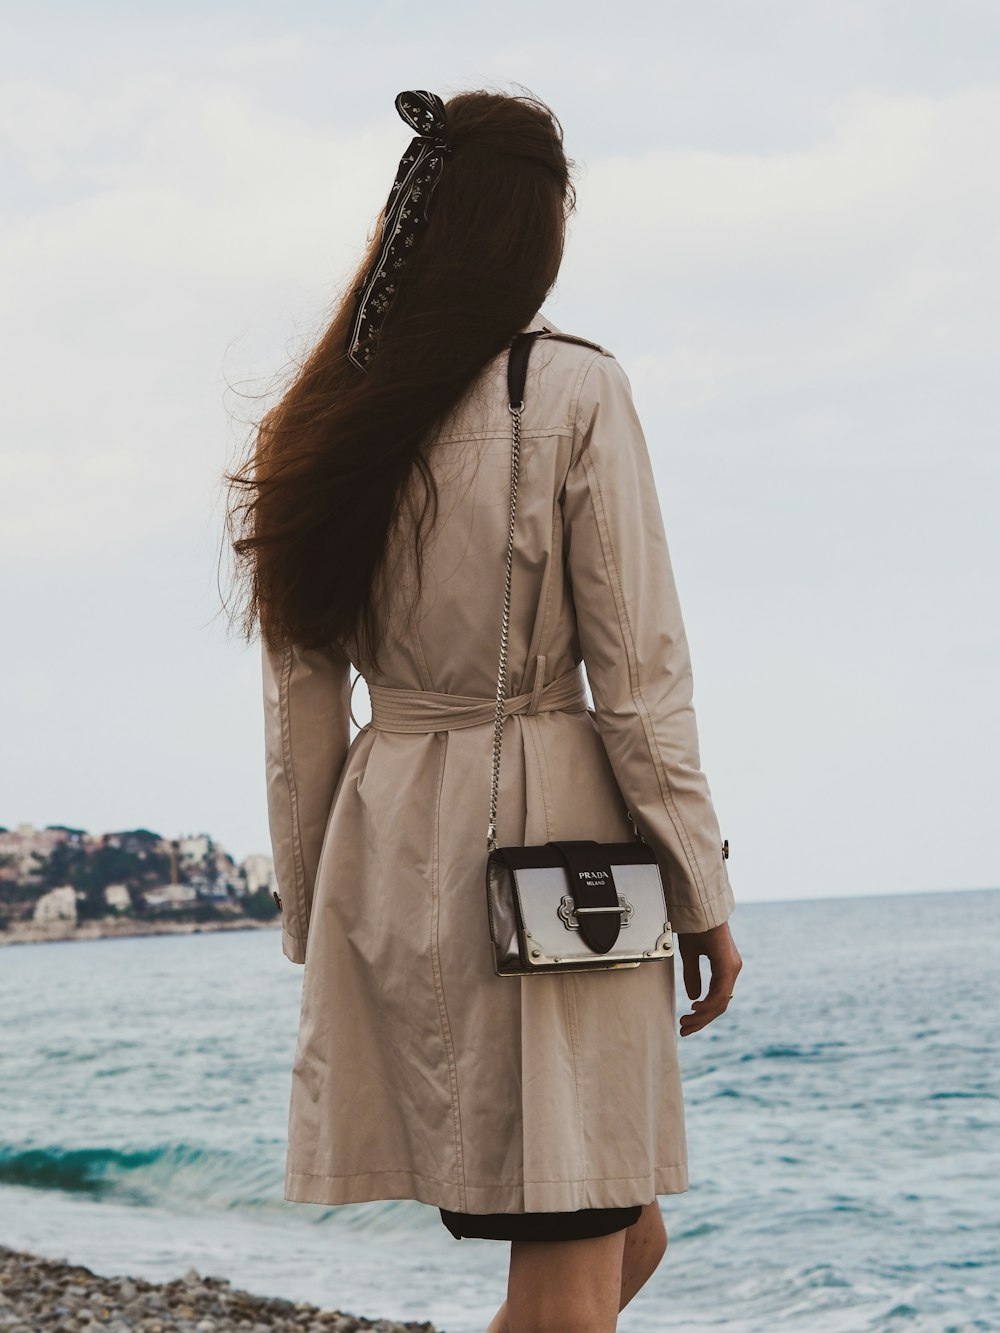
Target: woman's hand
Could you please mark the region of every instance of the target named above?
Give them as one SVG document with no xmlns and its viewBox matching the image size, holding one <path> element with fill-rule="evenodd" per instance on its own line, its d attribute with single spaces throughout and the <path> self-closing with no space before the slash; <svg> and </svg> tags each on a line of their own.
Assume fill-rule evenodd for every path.
<svg viewBox="0 0 1000 1333">
<path fill-rule="evenodd" d="M 683 974 L 686 993 L 692 1001 L 692 1012 L 683 1014 L 680 1019 L 680 1035 L 685 1036 L 698 1031 L 726 1011 L 733 994 L 735 983 L 742 966 L 742 960 L 732 936 L 728 922 L 701 932 L 681 934 L 677 936 L 683 967 Z M 703 954 L 710 960 L 710 984 L 706 995 L 701 999 L 702 987 L 700 959 Z"/>
</svg>

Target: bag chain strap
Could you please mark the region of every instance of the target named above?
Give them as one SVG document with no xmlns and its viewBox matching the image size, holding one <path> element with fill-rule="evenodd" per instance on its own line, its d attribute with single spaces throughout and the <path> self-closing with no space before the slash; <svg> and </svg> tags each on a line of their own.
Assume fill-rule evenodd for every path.
<svg viewBox="0 0 1000 1333">
<path fill-rule="evenodd" d="M 497 813 L 504 704 L 507 664 L 512 578 L 513 549 L 520 448 L 521 420 L 524 404 L 523 400 L 516 406 L 508 404 L 512 419 L 512 438 L 509 527 L 506 560 L 504 596 L 494 727 L 490 815 L 487 836 L 488 851 L 496 850 L 497 844 Z"/>
<path fill-rule="evenodd" d="M 504 596 L 494 724 L 490 814 L 487 835 L 487 848 L 490 853 L 497 848 L 497 813 L 503 721 L 505 716 L 504 703 L 506 683 L 512 580 L 513 550 L 521 436 L 521 419 L 524 408 L 523 396 L 519 404 L 507 403 L 512 419 L 512 435 L 509 525 L 506 559 Z M 637 841 L 646 841 L 630 811 L 626 811 Z"/>
</svg>

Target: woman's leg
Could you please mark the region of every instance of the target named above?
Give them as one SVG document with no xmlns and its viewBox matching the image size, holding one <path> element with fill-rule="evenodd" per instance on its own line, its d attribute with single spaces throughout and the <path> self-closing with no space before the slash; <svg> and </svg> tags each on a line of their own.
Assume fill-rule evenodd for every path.
<svg viewBox="0 0 1000 1333">
<path fill-rule="evenodd" d="M 619 1310 L 623 1309 L 646 1282 L 659 1265 L 666 1251 L 668 1239 L 659 1202 L 655 1199 L 643 1206 L 643 1210 L 635 1224 L 627 1229 L 622 1269 L 622 1278 Z"/>
<path fill-rule="evenodd" d="M 562 1242 L 512 1241 L 507 1298 L 507 1318 L 509 1333 L 616 1333 L 626 1228 L 608 1235 Z"/>
<path fill-rule="evenodd" d="M 580 1318 L 576 1304 L 567 1304 L 566 1294 L 585 1289 L 586 1277 L 581 1281 L 575 1275 L 576 1268 L 589 1270 L 594 1252 L 579 1250 L 575 1247 L 590 1246 L 624 1237 L 618 1272 L 602 1279 L 618 1286 L 618 1310 L 623 1309 L 656 1269 L 667 1247 L 667 1236 L 658 1202 L 654 1200 L 644 1206 L 639 1218 L 634 1225 L 610 1236 L 584 1241 L 531 1243 L 512 1242 L 508 1296 L 485 1333 L 518 1333 L 546 1329 L 613 1330 L 617 1322 L 586 1322 L 593 1317 L 590 1308 L 585 1307 L 581 1322 L 574 1324 L 574 1318 Z M 535 1289 L 539 1284 L 545 1289 L 545 1301 L 556 1306 L 556 1315 L 565 1321 L 550 1324 L 525 1322 L 520 1325 L 507 1319 L 513 1296 L 529 1311 L 534 1311 Z M 547 1261 L 545 1255 L 557 1250 L 570 1253 L 557 1264 Z M 618 1246 L 607 1247 L 612 1255 L 618 1252 Z"/>
</svg>

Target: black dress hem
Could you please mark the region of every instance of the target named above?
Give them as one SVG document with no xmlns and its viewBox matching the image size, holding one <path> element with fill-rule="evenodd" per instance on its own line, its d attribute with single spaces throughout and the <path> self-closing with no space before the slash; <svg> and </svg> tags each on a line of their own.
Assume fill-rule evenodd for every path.
<svg viewBox="0 0 1000 1333">
<path fill-rule="evenodd" d="M 442 1221 L 456 1239 L 469 1238 L 534 1241 L 563 1241 L 608 1235 L 633 1225 L 639 1219 L 643 1204 L 618 1208 L 597 1208 L 557 1212 L 472 1214 L 456 1212 L 439 1208 Z"/>
</svg>

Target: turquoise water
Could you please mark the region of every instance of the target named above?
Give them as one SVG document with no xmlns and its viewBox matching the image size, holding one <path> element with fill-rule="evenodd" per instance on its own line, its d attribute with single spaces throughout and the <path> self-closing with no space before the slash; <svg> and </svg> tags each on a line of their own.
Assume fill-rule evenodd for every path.
<svg viewBox="0 0 1000 1333">
<path fill-rule="evenodd" d="M 681 1044 L 687 1091 L 691 1189 L 661 1200 L 671 1244 L 657 1273 L 619 1318 L 622 1332 L 710 1329 L 839 1333 L 1000 1329 L 1000 1038 L 1000 891 L 739 906 L 732 924 L 745 960 L 736 1000 L 723 1020 Z M 287 1203 L 281 1198 L 288 1083 L 299 1004 L 300 970 L 282 957 L 276 932 L 244 932 L 25 946 L 0 950 L 0 1242 L 85 1263 L 98 1271 L 173 1278 L 192 1266 L 263 1293 L 322 1302 L 363 1315 L 432 1320 L 447 1333 L 481 1333 L 504 1296 L 508 1246 L 450 1237 L 433 1208 L 413 1201 L 383 1201 L 332 1208 Z"/>
</svg>

